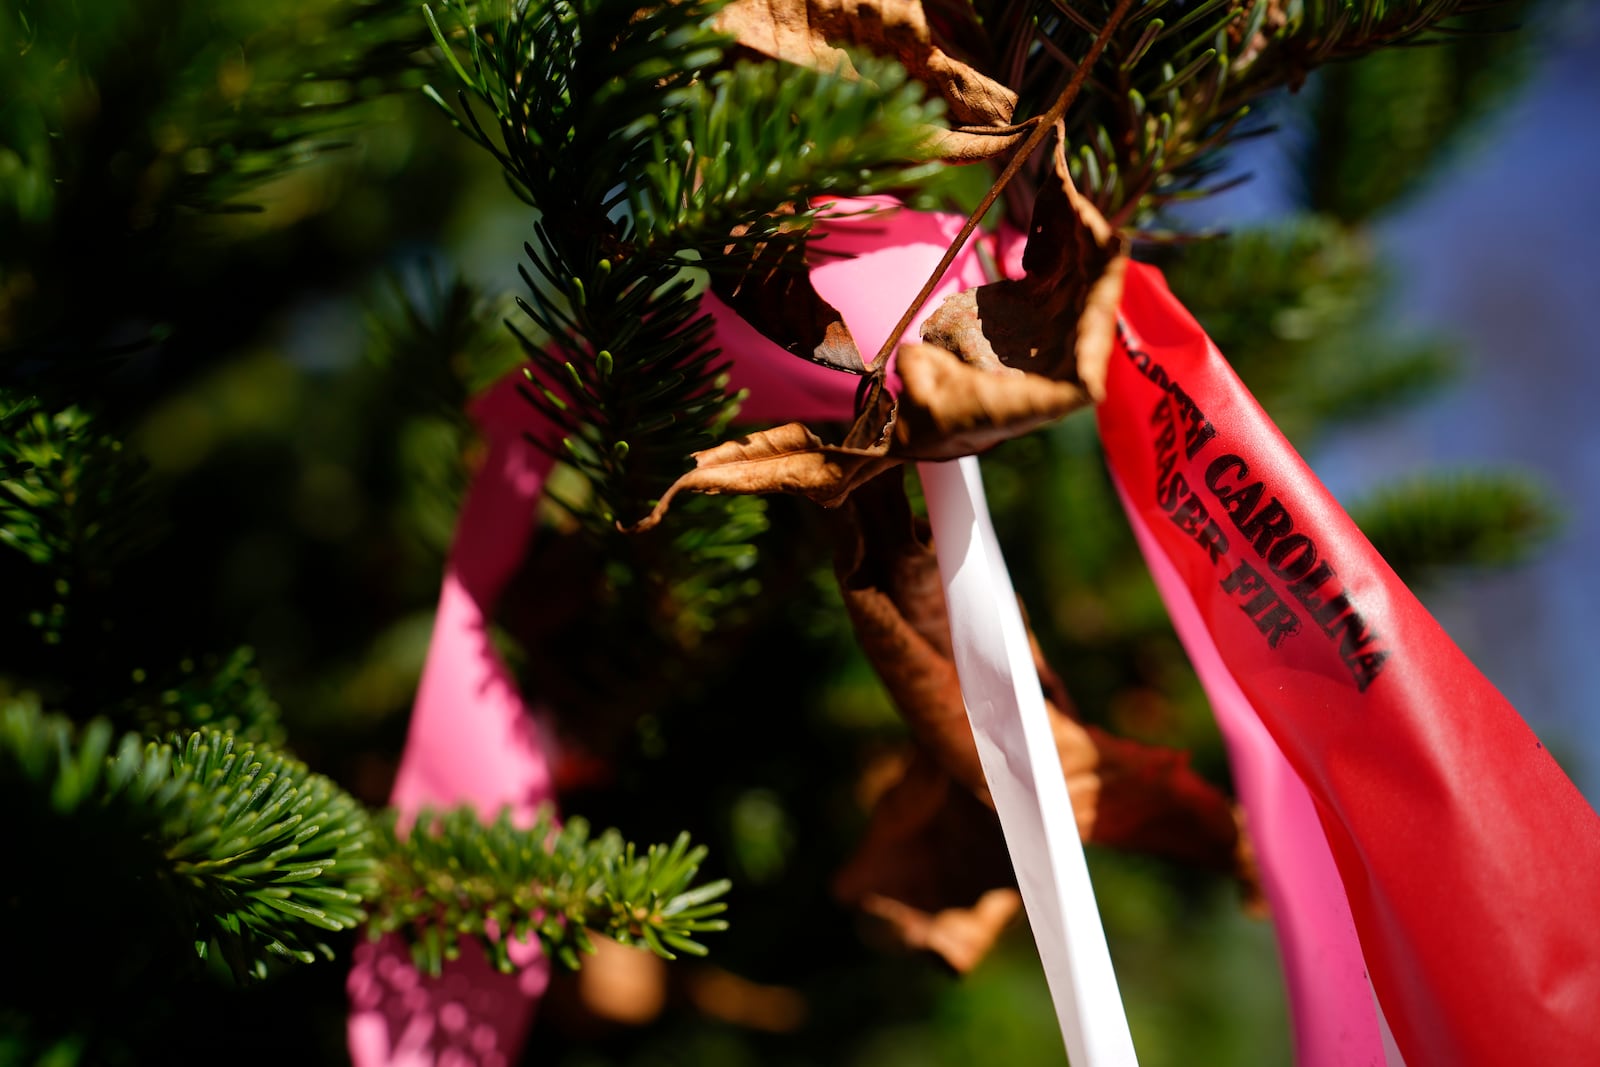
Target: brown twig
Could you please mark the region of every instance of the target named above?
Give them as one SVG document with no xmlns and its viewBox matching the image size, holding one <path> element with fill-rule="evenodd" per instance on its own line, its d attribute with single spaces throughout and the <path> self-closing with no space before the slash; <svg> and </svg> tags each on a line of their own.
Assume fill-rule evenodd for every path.
<svg viewBox="0 0 1600 1067">
<path fill-rule="evenodd" d="M 881 374 L 888 355 L 895 349 L 899 340 L 928 299 L 959 252 L 1009 183 L 1074 103 L 1089 73 L 1132 4 L 1133 0 L 1119 0 L 1085 56 L 1074 71 L 1071 80 L 1051 108 L 1040 117 L 1033 131 L 1012 156 L 1007 165 L 946 251 L 929 278 L 872 360 L 871 372 Z"/>
</svg>

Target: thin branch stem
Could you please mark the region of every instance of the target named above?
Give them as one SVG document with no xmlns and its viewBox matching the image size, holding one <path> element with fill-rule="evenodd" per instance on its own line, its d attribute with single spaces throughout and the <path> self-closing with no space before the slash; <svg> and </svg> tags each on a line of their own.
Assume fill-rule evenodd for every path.
<svg viewBox="0 0 1600 1067">
<path fill-rule="evenodd" d="M 1132 5 L 1133 0 L 1119 0 L 1082 61 L 1077 66 L 1068 85 L 1049 110 L 1039 117 L 1033 131 L 1012 156 L 1007 165 L 946 251 L 930 276 L 872 360 L 871 372 L 881 374 L 887 358 L 939 283 L 961 249 L 1007 186 L 1074 103 L 1090 71 Z"/>
</svg>

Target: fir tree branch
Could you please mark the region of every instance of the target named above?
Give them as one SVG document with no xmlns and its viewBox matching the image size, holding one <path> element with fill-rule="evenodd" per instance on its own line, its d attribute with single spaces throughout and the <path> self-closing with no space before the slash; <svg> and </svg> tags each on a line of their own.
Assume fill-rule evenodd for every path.
<svg viewBox="0 0 1600 1067">
<path fill-rule="evenodd" d="M 121 439 L 76 405 L 53 410 L 30 399 L 16 408 L 7 433 L 0 436 L 0 468 L 10 468 L 0 479 L 0 553 L 9 558 L 0 561 L 8 589 L 0 619 L 0 632 L 22 623 L 28 640 L 8 642 L 0 659 L 0 669 L 15 667 L 28 676 L 54 663 L 61 679 L 88 680 L 113 650 L 105 645 L 111 623 L 104 604 L 114 573 L 148 551 L 162 531 L 159 513 L 151 505 L 143 461 L 127 452 Z M 0 405 L 14 394 L 0 389 Z"/>
<path fill-rule="evenodd" d="M 0 199 L 0 236 L 10 223 L 39 224 L 86 184 L 105 179 L 86 170 L 77 156 L 96 138 L 63 135 L 79 124 L 122 115 L 123 102 L 106 100 L 100 108 L 73 106 L 87 83 L 103 94 L 126 93 L 147 110 L 150 129 L 102 130 L 133 157 L 119 169 L 142 167 L 165 202 L 212 211 L 255 184 L 307 159 L 332 135 L 348 129 L 352 105 L 419 81 L 427 33 L 409 0 L 317 0 L 311 3 L 264 0 L 257 4 L 198 3 L 193 12 L 155 0 L 108 5 L 30 4 L 0 10 L 0 46 L 7 53 L 0 67 L 0 96 L 12 104 L 0 119 L 0 142 L 15 145 L 22 174 Z"/>
<path fill-rule="evenodd" d="M 15 475 L 0 482 L 0 544 L 20 552 L 36 564 L 56 569 L 63 577 L 74 572 L 101 577 L 117 564 L 143 551 L 155 534 L 145 515 L 148 504 L 142 462 L 127 455 L 119 437 L 100 429 L 85 410 L 71 406 L 54 413 L 33 405 L 27 419 L 13 419 L 11 431 L 0 439 L 0 461 L 17 469 Z"/>
<path fill-rule="evenodd" d="M 7 930 L 45 915 L 82 907 L 83 894 L 124 894 L 148 909 L 138 930 L 117 931 L 118 938 L 155 939 L 162 957 L 204 960 L 216 953 L 238 978 L 262 977 L 275 957 L 310 963 L 318 955 L 333 957 L 325 934 L 353 928 L 365 917 L 360 904 L 374 884 L 368 819 L 358 804 L 330 781 L 266 746 L 238 746 L 232 737 L 205 729 L 165 744 L 145 743 L 134 733 L 115 739 L 109 722 L 97 720 L 76 735 L 64 718 L 41 714 L 37 707 L 13 703 L 0 712 L 0 789 L 9 809 L 45 815 L 28 823 L 27 832 L 72 842 L 100 864 L 98 877 L 86 880 L 73 863 L 55 877 L 36 878 L 0 903 Z"/>
<path fill-rule="evenodd" d="M 809 196 L 903 186 L 931 173 L 913 160 L 934 109 L 890 67 L 869 64 L 873 79 L 855 81 L 767 64 L 711 73 L 722 61 L 724 40 L 708 27 L 711 6 L 692 1 L 637 12 L 631 0 L 517 0 L 493 23 L 479 24 L 470 5 L 448 1 L 428 15 L 449 72 L 460 87 L 457 108 L 432 91 L 458 128 L 500 163 L 514 192 L 541 212 L 523 275 L 534 297 L 522 305 L 538 335 L 512 327 L 534 366 L 529 397 L 556 427 L 560 440 L 544 443 L 595 486 L 585 518 L 596 529 L 632 521 L 685 466 L 691 453 L 714 442 L 733 415 L 696 291 L 680 264 L 722 249 L 743 226 L 745 245 L 776 236 L 800 237 L 810 217 L 803 203 Z M 769 216 L 784 204 L 799 206 L 799 214 L 776 221 Z"/>
<path fill-rule="evenodd" d="M 31 396 L 15 396 L 5 390 L 0 390 L 0 480 L 11 480 L 32 470 L 32 462 L 20 456 L 16 438 L 38 405 L 36 398 Z"/>
<path fill-rule="evenodd" d="M 510 297 L 494 298 L 461 275 L 442 272 L 424 263 L 411 270 L 393 273 L 366 304 L 368 358 L 389 373 L 407 409 L 448 422 L 459 431 L 469 430 L 468 400 L 518 365 L 514 346 L 501 321 L 510 305 Z"/>
<path fill-rule="evenodd" d="M 50 706 L 78 717 L 103 716 L 117 729 L 132 729 L 149 738 L 210 727 L 252 742 L 275 744 L 285 740 L 278 706 L 269 694 L 249 648 L 240 648 L 225 656 L 188 657 L 172 634 L 139 630 L 146 611 L 118 596 L 128 588 L 126 576 L 156 544 L 164 529 L 147 483 L 144 460 L 128 451 L 119 435 L 76 406 L 54 411 L 32 399 L 13 408 L 0 444 L 0 504 L 0 551 L 0 573 L 9 591 L 1 621 L 0 677 L 43 693 Z"/>
<path fill-rule="evenodd" d="M 418 967 L 437 975 L 444 960 L 456 958 L 458 936 L 474 936 L 500 971 L 513 971 L 508 942 L 536 935 L 547 954 L 576 970 L 580 952 L 593 952 L 590 930 L 673 960 L 675 950 L 699 956 L 706 951 L 693 935 L 725 929 L 723 896 L 731 885 L 727 881 L 693 884 L 705 848 L 691 848 L 686 833 L 670 845 L 654 845 L 642 855 L 613 829 L 592 838 L 584 820 L 572 819 L 558 829 L 547 813 L 528 829 L 516 828 L 507 813 L 485 826 L 469 808 L 422 813 L 410 830 L 396 831 L 393 815 L 381 826 L 382 882 L 374 903 L 371 933 L 401 932 L 410 940 Z"/>
<path fill-rule="evenodd" d="M 1436 42 L 1426 48 L 1384 50 L 1357 63 L 1341 63 L 1321 72 L 1307 111 L 1319 134 L 1304 145 L 1297 160 L 1309 207 L 1348 222 L 1373 218 L 1383 209 L 1421 188 L 1476 120 L 1501 101 L 1530 65 L 1532 46 L 1530 35 L 1509 32 L 1479 32 Z M 1503 30 L 1532 6 L 1527 0 L 1515 0 L 1454 20 L 1453 25 L 1480 31 Z"/>
<path fill-rule="evenodd" d="M 150 300 L 143 285 L 102 286 L 87 300 L 83 286 L 83 249 L 91 248 L 102 273 L 183 274 L 198 256 L 221 259 L 213 238 L 223 229 L 201 216 L 257 210 L 241 199 L 263 183 L 349 142 L 376 97 L 420 83 L 429 37 L 412 0 L 185 0 L 119 0 L 113 3 L 26 3 L 0 3 L 0 280 L 0 382 L 64 385 L 80 403 L 101 385 L 107 362 L 160 343 L 184 309 Z"/>
<path fill-rule="evenodd" d="M 1333 423 L 1359 423 L 1417 403 L 1455 378 L 1459 370 L 1454 348 L 1443 340 L 1430 338 L 1408 341 L 1373 334 L 1357 325 L 1322 340 L 1308 353 L 1306 378 L 1298 401 L 1308 419 Z M 1352 352 L 1362 353 L 1353 359 Z"/>
<path fill-rule="evenodd" d="M 1328 421 L 1370 418 L 1411 402 L 1454 377 L 1456 366 L 1452 347 L 1437 337 L 1394 337 L 1373 329 L 1384 313 L 1391 280 L 1366 237 L 1324 217 L 1302 216 L 1285 219 L 1269 230 L 1240 230 L 1222 238 L 1192 244 L 1164 264 L 1171 284 L 1286 433 L 1303 444 Z"/>
<path fill-rule="evenodd" d="M 1506 5 L 1465 0 L 1312 0 L 1293 4 L 1277 0 L 1150 0 L 1134 10 L 1087 77 L 1090 91 L 1067 118 L 1073 176 L 1079 187 L 1117 226 L 1140 224 L 1165 205 L 1217 191 L 1206 184 L 1219 167 L 1218 148 L 1263 130 L 1248 121 L 1252 104 L 1267 93 L 1286 86 L 1296 90 L 1315 67 L 1401 44 L 1449 41 L 1448 21 Z M 997 52 L 1015 57 L 1023 103 L 1052 97 L 1063 68 L 1078 76 L 1075 60 L 1111 10 L 1111 0 L 1051 0 L 1033 5 L 1029 16 L 1001 18 Z"/>
<path fill-rule="evenodd" d="M 942 103 L 926 101 L 923 86 L 909 80 L 898 63 L 858 56 L 855 78 L 770 62 L 743 62 L 686 87 L 683 101 L 653 134 L 652 159 L 643 169 L 644 187 L 630 191 L 640 252 L 697 253 L 690 261 L 718 269 L 701 257 L 737 255 L 741 249 L 778 239 L 800 240 L 818 213 L 807 200 L 832 195 L 857 197 L 926 187 L 941 171 L 940 164 L 914 162 L 925 155 L 928 132 L 942 112 Z M 781 205 L 789 206 L 780 217 L 770 214 Z"/>
<path fill-rule="evenodd" d="M 536 299 L 521 306 L 540 331 L 536 338 L 510 325 L 536 369 L 530 398 L 558 428 L 559 440 L 541 442 L 583 472 L 597 488 L 590 523 L 604 528 L 640 509 L 691 452 L 709 442 L 712 428 L 727 415 L 710 353 L 703 350 L 710 329 L 687 282 L 674 282 L 675 270 L 626 253 L 632 224 L 614 216 L 626 200 L 626 184 L 648 161 L 652 117 L 679 98 L 694 71 L 719 57 L 716 39 L 703 25 L 707 10 L 695 4 L 671 4 L 635 22 L 631 2 L 596 0 L 576 4 L 519 0 L 490 25 L 479 26 L 469 4 L 441 4 L 450 21 L 441 21 L 425 8 L 446 62 L 461 86 L 459 116 L 433 91 L 458 128 L 498 160 L 512 189 L 544 216 L 526 250 L 536 275 L 522 272 Z M 490 111 L 496 132 L 492 137 L 475 115 L 474 102 Z"/>
</svg>

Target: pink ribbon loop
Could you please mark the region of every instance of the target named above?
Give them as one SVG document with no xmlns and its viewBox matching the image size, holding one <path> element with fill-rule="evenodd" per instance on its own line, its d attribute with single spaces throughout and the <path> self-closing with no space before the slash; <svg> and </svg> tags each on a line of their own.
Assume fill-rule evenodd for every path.
<svg viewBox="0 0 1600 1067">
<path fill-rule="evenodd" d="M 471 804 L 487 820 L 509 807 L 516 822 L 531 825 L 538 808 L 554 799 L 545 747 L 513 677 L 493 649 L 488 626 L 495 605 L 520 563 L 537 523 L 537 503 L 552 460 L 529 441 L 525 434 L 546 431 L 534 408 L 518 394 L 519 372 L 500 382 L 475 405 L 474 414 L 487 436 L 488 452 L 465 500 L 449 559 L 407 741 L 390 800 L 407 819 L 423 808 Z M 471 945 L 435 979 L 417 973 L 402 939 L 392 935 L 377 943 L 359 945 L 346 989 L 352 1003 L 346 1038 L 354 1067 L 495 1067 L 516 1061 L 549 976 L 549 964 L 532 941 L 507 946 L 518 973 L 501 974 Z"/>
</svg>

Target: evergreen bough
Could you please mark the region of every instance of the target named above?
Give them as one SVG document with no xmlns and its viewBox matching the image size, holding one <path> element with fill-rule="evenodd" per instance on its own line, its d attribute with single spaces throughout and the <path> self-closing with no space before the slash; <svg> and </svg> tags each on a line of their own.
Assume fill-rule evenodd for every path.
<svg viewBox="0 0 1600 1067">
<path fill-rule="evenodd" d="M 10 809 L 45 814 L 51 835 L 124 862 L 104 864 L 93 891 L 145 898 L 155 910 L 139 917 L 141 931 L 174 942 L 151 950 L 170 959 L 187 945 L 199 961 L 216 954 L 239 979 L 264 977 L 273 956 L 310 963 L 317 956 L 333 957 L 327 934 L 353 928 L 364 916 L 362 901 L 375 887 L 371 832 L 364 809 L 331 781 L 266 745 L 238 745 L 230 735 L 204 729 L 157 744 L 130 733 L 117 738 L 109 722 L 97 719 L 77 733 L 66 719 L 17 702 L 0 713 L 0 782 Z M 8 928 L 28 921 L 34 907 L 56 912 L 65 901 L 80 899 L 87 886 L 34 879 L 6 901 Z M 58 938 L 67 932 L 57 926 L 45 935 Z M 140 931 L 118 931 L 116 937 L 138 936 Z"/>
<path fill-rule="evenodd" d="M 600 531 L 639 518 L 697 450 L 717 441 L 735 414 L 695 282 L 683 269 L 693 263 L 719 269 L 718 259 L 764 242 L 799 240 L 814 217 L 806 198 L 908 188 L 938 170 L 914 160 L 940 110 L 892 63 L 870 63 L 860 79 L 748 62 L 722 71 L 726 40 L 708 26 L 713 7 L 695 0 L 640 10 L 629 0 L 513 0 L 498 18 L 479 21 L 476 5 L 449 2 L 425 11 L 456 83 L 454 106 L 436 89 L 430 93 L 460 130 L 498 161 L 512 190 L 539 213 L 521 274 L 534 299 L 518 303 L 537 333 L 511 325 L 531 363 L 529 398 L 559 433 L 540 443 L 589 478 L 595 499 L 571 509 Z"/>
<path fill-rule="evenodd" d="M 417 965 L 433 975 L 459 954 L 458 938 L 474 937 L 501 971 L 514 970 L 507 942 L 536 935 L 547 954 L 573 970 L 580 966 L 580 953 L 593 953 L 589 931 L 646 948 L 667 959 L 676 959 L 673 949 L 701 957 L 707 951 L 693 935 L 726 929 L 722 897 L 732 885 L 725 880 L 693 885 L 706 849 L 692 846 L 684 833 L 670 845 L 654 845 L 642 853 L 613 829 L 592 838 L 587 822 L 577 817 L 560 826 L 545 812 L 528 828 L 517 827 L 507 812 L 486 826 L 470 808 L 423 812 L 403 831 L 391 815 L 380 826 L 382 912 L 371 923 L 372 933 L 402 932 L 412 944 Z"/>
</svg>

